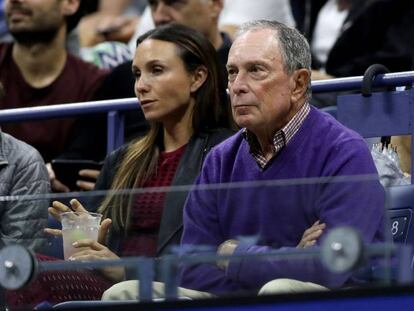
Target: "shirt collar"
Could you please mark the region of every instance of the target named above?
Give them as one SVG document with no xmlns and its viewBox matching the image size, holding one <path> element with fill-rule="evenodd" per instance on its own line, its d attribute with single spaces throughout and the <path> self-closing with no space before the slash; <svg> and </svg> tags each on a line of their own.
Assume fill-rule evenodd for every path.
<svg viewBox="0 0 414 311">
<path fill-rule="evenodd" d="M 305 103 L 300 109 L 286 125 L 281 129 L 274 134 L 273 139 L 273 156 L 270 160 L 266 160 L 256 136 L 250 131 L 245 128 L 243 129 L 242 134 L 244 138 L 247 142 L 249 146 L 250 150 L 249 151 L 260 167 L 264 170 L 269 163 L 270 163 L 289 142 L 297 132 L 303 123 L 310 111 L 310 107 L 308 103 Z"/>
</svg>

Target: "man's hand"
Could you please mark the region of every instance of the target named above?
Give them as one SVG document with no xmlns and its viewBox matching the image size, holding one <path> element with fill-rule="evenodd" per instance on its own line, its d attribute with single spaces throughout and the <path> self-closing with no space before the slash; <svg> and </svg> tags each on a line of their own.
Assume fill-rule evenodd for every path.
<svg viewBox="0 0 414 311">
<path fill-rule="evenodd" d="M 52 168 L 52 167 L 51 163 L 47 163 L 46 166 L 48 173 L 51 185 L 52 190 L 56 192 L 69 192 L 70 190 L 69 188 L 57 179 L 54 171 Z"/>
<path fill-rule="evenodd" d="M 231 239 L 232 240 L 228 240 L 219 245 L 218 249 L 217 250 L 217 255 L 233 255 L 234 252 L 239 243 L 239 241 Z M 217 266 L 221 269 L 226 270 L 229 264 L 229 260 L 222 260 L 217 262 Z"/>
<path fill-rule="evenodd" d="M 119 41 L 127 43 L 132 37 L 134 35 L 139 18 L 135 16 L 120 16 L 99 12 L 85 16 L 78 25 L 79 41 L 81 47 L 91 47 L 99 43 L 106 41 Z"/>
<path fill-rule="evenodd" d="M 90 169 L 84 169 L 79 171 L 79 176 L 88 178 L 89 179 L 93 179 L 94 181 L 95 182 L 80 180 L 78 180 L 76 184 L 82 190 L 86 191 L 90 191 L 94 189 L 96 182 L 97 179 L 100 173 L 100 170 Z"/>
<path fill-rule="evenodd" d="M 309 229 L 308 229 L 304 232 L 301 240 L 297 246 L 299 248 L 304 248 L 309 247 L 315 245 L 317 241 L 322 234 L 324 229 L 326 228 L 326 224 L 322 223 L 322 225 L 318 219 Z"/>
</svg>

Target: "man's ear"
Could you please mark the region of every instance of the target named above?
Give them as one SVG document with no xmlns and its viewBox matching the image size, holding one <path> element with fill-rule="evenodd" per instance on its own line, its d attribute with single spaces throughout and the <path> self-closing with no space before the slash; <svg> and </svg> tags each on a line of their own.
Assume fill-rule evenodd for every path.
<svg viewBox="0 0 414 311">
<path fill-rule="evenodd" d="M 74 15 L 78 10 L 80 6 L 80 1 L 83 1 L 81 0 L 63 0 L 62 3 L 62 11 L 63 15 L 68 16 Z M 89 0 L 85 0 L 87 1 L 89 1 Z"/>
<path fill-rule="evenodd" d="M 306 69 L 302 68 L 295 71 L 292 75 L 292 91 L 291 95 L 292 99 L 292 102 L 296 102 L 305 96 L 307 90 L 310 83 L 311 75 L 310 71 Z"/>
<path fill-rule="evenodd" d="M 192 76 L 192 81 L 191 85 L 190 90 L 192 93 L 196 92 L 204 83 L 206 80 L 208 76 L 208 71 L 206 67 L 204 66 L 199 66 L 194 72 Z"/>
</svg>

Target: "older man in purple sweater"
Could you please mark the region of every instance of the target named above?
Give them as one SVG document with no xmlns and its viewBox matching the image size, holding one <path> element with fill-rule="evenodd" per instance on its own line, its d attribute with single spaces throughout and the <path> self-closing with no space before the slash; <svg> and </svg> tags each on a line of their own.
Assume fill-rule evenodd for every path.
<svg viewBox="0 0 414 311">
<path fill-rule="evenodd" d="M 243 130 L 210 151 L 196 184 L 209 184 L 296 179 L 322 177 L 332 178 L 332 182 L 319 183 L 270 187 L 258 187 L 221 190 L 195 190 L 189 195 L 184 214 L 184 230 L 182 243 L 189 245 L 208 245 L 216 247 L 218 254 L 283 252 L 298 245 L 305 231 L 318 221 L 326 226 L 322 235 L 334 227 L 344 225 L 351 226 L 359 231 L 366 244 L 384 241 L 384 192 L 378 181 L 373 179 L 358 182 L 345 179 L 341 182 L 334 182 L 336 176 L 366 175 L 375 177 L 377 173 L 367 146 L 359 135 L 343 126 L 330 116 L 308 105 L 309 95 L 311 57 L 307 42 L 297 31 L 275 22 L 259 21 L 245 25 L 240 31 L 230 51 L 228 63 L 229 87 L 234 119 Z M 281 278 L 308 282 L 304 289 L 337 287 L 350 282 L 351 274 L 339 275 L 331 273 L 316 259 L 290 260 L 274 260 L 268 258 L 259 260 L 239 260 L 192 266 L 183 271 L 181 286 L 218 295 L 246 291 L 258 292 L 260 288 L 270 281 Z M 258 237 L 258 242 L 253 245 L 240 244 L 237 240 L 238 236 L 253 236 Z M 322 226 L 309 242 L 319 244 Z"/>
</svg>

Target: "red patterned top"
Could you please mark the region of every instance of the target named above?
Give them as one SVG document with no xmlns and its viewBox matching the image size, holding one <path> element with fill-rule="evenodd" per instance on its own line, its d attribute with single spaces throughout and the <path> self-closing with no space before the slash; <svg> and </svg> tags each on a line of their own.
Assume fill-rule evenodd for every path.
<svg viewBox="0 0 414 311">
<path fill-rule="evenodd" d="M 140 193 L 135 199 L 132 214 L 131 226 L 127 237 L 121 240 L 120 254 L 122 257 L 129 256 L 145 256 L 154 257 L 156 254 L 158 234 L 165 200 L 166 192 L 154 192 Z M 171 186 L 174 176 L 185 149 L 186 145 L 172 152 L 164 152 L 160 153 L 156 171 L 150 179 L 144 184 L 143 188 L 162 187 L 166 187 Z"/>
<path fill-rule="evenodd" d="M 85 270 L 56 271 L 58 270 L 42 272 L 28 285 L 22 289 L 10 291 L 6 291 L 6 302 L 9 308 L 27 308 L 32 307 L 42 302 L 46 301 L 53 304 L 65 301 L 78 300 L 100 300 L 104 291 L 110 287 L 112 283 L 99 274 L 92 270 L 83 269 Z M 59 259 L 40 254 L 36 254 L 37 261 L 55 261 Z"/>
</svg>

